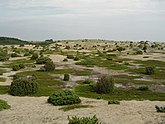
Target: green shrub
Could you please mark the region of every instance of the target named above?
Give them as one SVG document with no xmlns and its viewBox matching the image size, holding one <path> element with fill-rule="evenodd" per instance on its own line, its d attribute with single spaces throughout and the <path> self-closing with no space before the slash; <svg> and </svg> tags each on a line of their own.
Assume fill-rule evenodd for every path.
<svg viewBox="0 0 165 124">
<path fill-rule="evenodd" d="M 151 75 L 155 73 L 155 67 L 146 67 L 146 72 L 144 72 L 148 75 Z"/>
<path fill-rule="evenodd" d="M 32 58 L 31 56 L 31 60 L 35 60 L 38 59 L 39 55 L 38 57 L 38 53 L 33 53 Z"/>
<path fill-rule="evenodd" d="M 110 100 L 109 99 L 108 104 L 120 104 L 120 101 L 116 100 Z"/>
<path fill-rule="evenodd" d="M 5 61 L 9 60 L 10 57 L 9 56 L 7 50 L 0 49 L 0 61 Z"/>
<path fill-rule="evenodd" d="M 160 107 L 156 105 L 155 107 L 157 111 L 158 112 L 165 113 L 165 107 Z"/>
<path fill-rule="evenodd" d="M 111 77 L 109 77 L 105 75 L 104 75 L 99 78 L 98 79 L 98 80 L 96 84 L 95 91 L 98 93 L 104 93 L 104 94 L 113 92 L 114 88 L 114 79 Z"/>
<path fill-rule="evenodd" d="M 14 65 L 12 68 L 13 71 L 17 71 L 20 70 L 20 66 L 18 65 Z"/>
<path fill-rule="evenodd" d="M 0 100 L 0 111 L 2 111 L 4 109 L 9 109 L 10 108 L 10 104 L 9 106 L 6 101 L 2 100 Z"/>
<path fill-rule="evenodd" d="M 55 69 L 55 63 L 54 65 L 53 61 L 47 61 L 44 66 L 45 71 L 54 71 Z"/>
<path fill-rule="evenodd" d="M 135 53 L 138 55 L 142 55 L 143 53 L 144 52 L 140 50 Z"/>
<path fill-rule="evenodd" d="M 21 56 L 16 53 L 12 53 L 11 56 L 12 57 L 19 57 Z"/>
<path fill-rule="evenodd" d="M 10 89 L 10 94 L 16 96 L 24 96 L 32 94 L 35 94 L 38 90 L 38 85 L 35 80 L 35 79 L 31 77 L 32 78 L 24 77 L 19 77 L 15 78 L 11 84 Z"/>
<path fill-rule="evenodd" d="M 66 57 L 63 61 L 63 62 L 67 62 L 68 60 Z"/>
<path fill-rule="evenodd" d="M 82 82 L 84 84 L 93 84 L 95 82 L 92 80 L 87 79 Z"/>
<path fill-rule="evenodd" d="M 13 65 L 12 69 L 13 71 L 17 71 L 26 67 L 25 66 L 24 64 L 20 64 L 18 65 Z"/>
<path fill-rule="evenodd" d="M 67 124 L 101 124 L 95 114 L 93 117 L 85 117 L 79 118 L 81 117 L 76 117 L 76 116 L 71 118 L 69 117 L 68 116 L 69 123 Z"/>
<path fill-rule="evenodd" d="M 72 91 L 68 90 L 63 90 L 65 91 L 62 91 L 55 93 L 50 96 L 49 95 L 48 102 L 49 103 L 50 103 L 56 106 L 59 105 L 68 105 L 77 104 L 81 102 L 80 98 L 74 93 Z"/>
<path fill-rule="evenodd" d="M 28 52 L 27 52 L 23 55 L 25 56 L 29 56 L 32 55 Z"/>
<path fill-rule="evenodd" d="M 67 58 L 70 59 L 74 59 L 74 55 L 67 55 Z"/>
<path fill-rule="evenodd" d="M 77 57 L 78 56 L 74 57 L 74 61 L 78 61 L 80 59 Z"/>
<path fill-rule="evenodd" d="M 70 75 L 68 74 L 64 74 L 64 81 L 69 81 Z"/>
<path fill-rule="evenodd" d="M 47 57 L 41 57 L 37 59 L 36 62 L 38 64 L 44 64 L 48 61 L 51 61 L 51 59 Z"/>
<path fill-rule="evenodd" d="M 148 86 L 142 86 L 138 88 L 138 90 L 145 91 L 149 90 Z"/>
</svg>

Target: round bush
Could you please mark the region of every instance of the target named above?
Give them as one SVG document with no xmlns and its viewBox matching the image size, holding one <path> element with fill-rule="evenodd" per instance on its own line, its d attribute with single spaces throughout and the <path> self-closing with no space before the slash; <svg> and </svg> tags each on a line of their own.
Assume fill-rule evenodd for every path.
<svg viewBox="0 0 165 124">
<path fill-rule="evenodd" d="M 16 96 L 24 96 L 36 93 L 38 89 L 38 85 L 32 78 L 18 77 L 20 78 L 16 78 L 11 84 L 10 89 L 10 94 Z"/>
<path fill-rule="evenodd" d="M 33 53 L 33 56 L 32 54 L 31 60 L 35 60 L 39 58 L 37 57 L 39 57 L 37 53 Z"/>
<path fill-rule="evenodd" d="M 70 74 L 64 74 L 64 81 L 69 81 L 70 76 L 68 75 Z"/>
<path fill-rule="evenodd" d="M 44 64 L 48 61 L 51 61 L 50 58 L 46 57 L 41 57 L 37 59 L 36 62 L 38 64 Z"/>
<path fill-rule="evenodd" d="M 80 98 L 74 93 L 72 91 L 68 90 L 66 90 L 59 92 L 55 93 L 50 96 L 49 95 L 48 102 L 49 103 L 50 103 L 56 106 L 59 105 L 68 105 L 77 104 L 81 102 Z"/>
<path fill-rule="evenodd" d="M 55 69 L 55 63 L 54 65 L 53 61 L 48 61 L 46 62 L 44 67 L 45 71 L 54 71 Z"/>
<path fill-rule="evenodd" d="M 114 88 L 114 79 L 111 77 L 104 75 L 100 77 L 97 82 L 96 85 L 95 89 L 97 93 L 106 93 L 104 94 L 109 93 L 113 92 Z"/>
<path fill-rule="evenodd" d="M 147 75 L 151 75 L 155 73 L 155 67 L 146 67 L 146 73 Z"/>
<path fill-rule="evenodd" d="M 20 66 L 18 65 L 14 65 L 12 68 L 13 71 L 17 71 L 20 70 Z"/>
</svg>

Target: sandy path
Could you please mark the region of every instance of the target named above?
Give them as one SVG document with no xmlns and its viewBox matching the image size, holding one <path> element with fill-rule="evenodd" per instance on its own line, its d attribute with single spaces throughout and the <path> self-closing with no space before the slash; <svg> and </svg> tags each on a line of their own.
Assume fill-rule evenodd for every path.
<svg viewBox="0 0 165 124">
<path fill-rule="evenodd" d="M 89 104 L 97 107 L 92 108 L 78 109 L 77 109 L 66 112 L 64 112 L 60 110 L 57 109 L 61 107 L 56 107 L 51 105 L 46 102 L 47 101 L 47 97 L 15 97 L 8 95 L 0 95 L 0 99 L 3 99 L 7 101 L 11 105 L 11 109 L 2 111 L 0 111 L 0 124 L 46 124 L 66 124 L 68 123 L 67 118 L 68 114 L 70 116 L 91 116 L 95 114 L 96 114 L 99 119 L 104 123 L 102 124 L 159 124 L 165 124 L 165 113 L 159 113 L 155 112 L 155 110 L 154 106 L 157 105 L 165 105 L 165 102 L 155 101 L 123 101 L 122 100 L 121 105 L 108 105 L 106 101 L 102 100 L 98 100 L 83 98 L 81 98 L 83 104 Z"/>
</svg>

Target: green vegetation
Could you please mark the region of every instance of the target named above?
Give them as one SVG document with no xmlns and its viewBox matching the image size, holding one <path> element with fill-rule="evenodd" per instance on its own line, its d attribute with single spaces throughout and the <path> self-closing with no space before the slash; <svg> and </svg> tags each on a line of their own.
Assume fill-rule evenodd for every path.
<svg viewBox="0 0 165 124">
<path fill-rule="evenodd" d="M 41 57 L 36 60 L 36 64 L 45 64 L 46 62 L 51 61 L 50 58 L 46 57 Z"/>
<path fill-rule="evenodd" d="M 7 50 L 4 50 L 0 48 L 0 61 L 6 61 L 10 59 L 8 58 L 10 58 Z"/>
<path fill-rule="evenodd" d="M 19 78 L 15 78 L 11 84 L 10 89 L 10 94 L 16 96 L 24 96 L 33 94 L 37 93 L 38 88 L 38 84 L 36 82 L 34 77 L 28 77 L 30 78 L 26 77 L 17 77 Z"/>
<path fill-rule="evenodd" d="M 31 60 L 35 60 L 38 59 L 39 56 L 38 53 L 33 53 L 31 59 Z"/>
<path fill-rule="evenodd" d="M 158 112 L 165 113 L 165 107 L 160 107 L 156 105 L 155 107 L 157 111 Z"/>
<path fill-rule="evenodd" d="M 6 72 L 4 69 L 0 69 L 0 75 L 4 75 L 2 74 Z"/>
<path fill-rule="evenodd" d="M 151 75 L 155 73 L 155 67 L 146 67 L 146 71 L 144 72 L 148 75 Z"/>
<path fill-rule="evenodd" d="M 5 82 L 6 80 L 6 78 L 1 78 L 0 76 L 0 82 Z"/>
<path fill-rule="evenodd" d="M 21 39 L 14 38 L 4 37 L 0 37 L 0 45 L 14 45 L 27 44 L 28 42 L 20 40 Z"/>
<path fill-rule="evenodd" d="M 9 106 L 6 101 L 2 100 L 0 100 L 0 111 L 1 111 L 5 109 L 9 109 L 10 108 L 10 104 Z"/>
<path fill-rule="evenodd" d="M 142 86 L 137 89 L 143 91 L 149 90 L 148 86 Z"/>
<path fill-rule="evenodd" d="M 50 103 L 56 106 L 59 105 L 68 105 L 77 104 L 81 102 L 80 98 L 74 93 L 72 91 L 68 90 L 64 90 L 64 91 L 57 92 L 49 96 L 48 101 L 48 103 Z"/>
<path fill-rule="evenodd" d="M 96 87 L 94 88 L 96 92 L 100 94 L 103 93 L 104 94 L 113 92 L 114 88 L 114 79 L 111 77 L 104 75 L 100 77 L 99 78 L 96 84 Z"/>
<path fill-rule="evenodd" d="M 80 118 L 76 116 L 71 118 L 69 117 L 68 116 L 69 123 L 67 124 L 101 124 L 96 116 L 95 115 L 92 117 L 84 117 Z"/>
<path fill-rule="evenodd" d="M 20 64 L 18 65 L 14 65 L 12 68 L 13 71 L 17 71 L 26 67 L 25 66 L 24 64 Z"/>
<path fill-rule="evenodd" d="M 55 69 L 55 63 L 54 65 L 53 61 L 47 61 L 44 66 L 45 71 L 54 71 Z"/>
<path fill-rule="evenodd" d="M 116 100 L 110 100 L 109 99 L 108 104 L 120 104 L 120 101 Z"/>
<path fill-rule="evenodd" d="M 128 89 L 116 88 L 112 93 L 106 94 L 98 94 L 92 90 L 94 89 L 89 85 L 80 85 L 76 87 L 75 87 L 74 91 L 80 96 L 82 97 L 93 98 L 97 99 L 98 97 L 106 100 L 113 100 L 111 99 L 120 100 L 146 100 L 157 101 L 155 100 L 161 101 L 165 101 L 165 93 L 153 92 L 149 90 L 145 91 L 141 91 L 134 88 L 130 89 Z"/>
<path fill-rule="evenodd" d="M 72 105 L 66 106 L 59 108 L 59 110 L 68 111 L 75 109 L 84 108 L 91 108 L 95 106 L 88 105 L 84 105 L 76 104 L 77 105 Z"/>
<path fill-rule="evenodd" d="M 70 75 L 68 74 L 64 74 L 64 81 L 69 81 Z"/>
<path fill-rule="evenodd" d="M 10 88 L 8 87 L 10 86 L 0 86 L 0 94 L 7 94 L 8 93 Z"/>
</svg>

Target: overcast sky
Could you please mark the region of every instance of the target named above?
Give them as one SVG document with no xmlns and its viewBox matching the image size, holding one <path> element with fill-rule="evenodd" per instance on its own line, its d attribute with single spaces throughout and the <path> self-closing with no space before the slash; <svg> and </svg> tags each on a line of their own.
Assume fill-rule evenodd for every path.
<svg viewBox="0 0 165 124">
<path fill-rule="evenodd" d="M 4 36 L 17 37 L 26 40 L 43 40 L 52 38 L 53 39 L 82 39 L 86 38 L 95 39 L 126 40 L 142 40 L 161 41 L 165 41 L 165 0 L 0 0 L 0 36 Z"/>
</svg>

